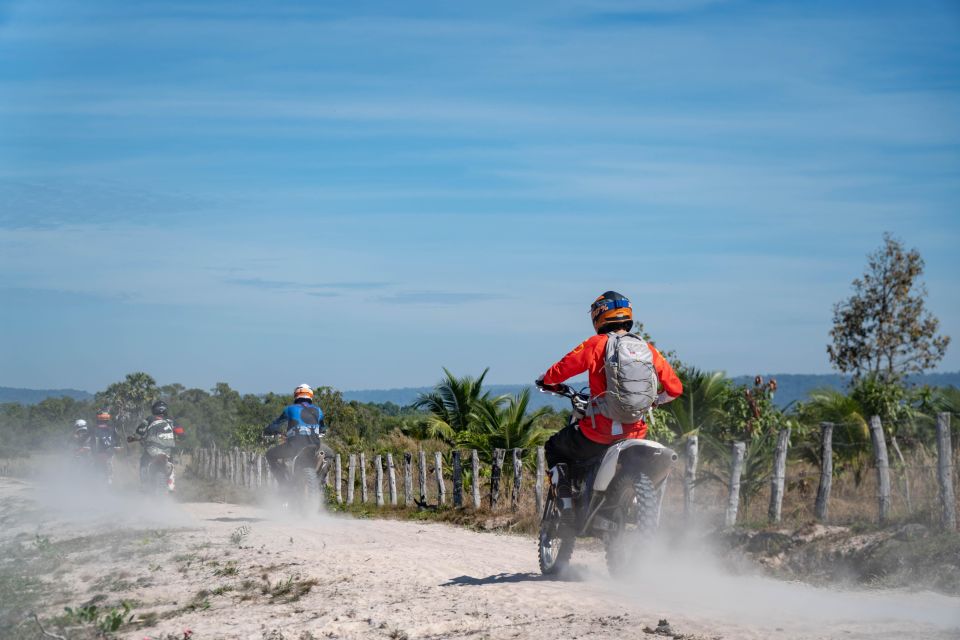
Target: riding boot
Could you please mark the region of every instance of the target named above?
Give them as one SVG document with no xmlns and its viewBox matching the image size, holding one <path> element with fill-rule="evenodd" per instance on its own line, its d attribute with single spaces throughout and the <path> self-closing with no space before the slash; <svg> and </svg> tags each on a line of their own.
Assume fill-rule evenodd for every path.
<svg viewBox="0 0 960 640">
<path fill-rule="evenodd" d="M 567 527 L 571 528 L 575 525 L 576 517 L 575 505 L 572 493 L 571 481 L 566 463 L 558 463 L 551 471 L 552 480 L 556 488 L 556 491 L 560 513 L 561 524 Z"/>
</svg>

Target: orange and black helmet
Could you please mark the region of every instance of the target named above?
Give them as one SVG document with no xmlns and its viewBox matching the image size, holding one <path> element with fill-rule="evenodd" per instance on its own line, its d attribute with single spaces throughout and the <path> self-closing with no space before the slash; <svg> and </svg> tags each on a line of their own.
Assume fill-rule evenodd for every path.
<svg viewBox="0 0 960 640">
<path fill-rule="evenodd" d="M 623 295 L 613 291 L 607 291 L 597 298 L 591 306 L 590 311 L 594 327 L 597 333 L 603 333 L 603 329 L 611 324 L 633 323 L 633 315 L 630 301 Z"/>
<path fill-rule="evenodd" d="M 105 423 L 111 421 L 111 416 L 107 410 L 102 409 L 96 414 L 96 419 L 98 423 Z"/>
</svg>

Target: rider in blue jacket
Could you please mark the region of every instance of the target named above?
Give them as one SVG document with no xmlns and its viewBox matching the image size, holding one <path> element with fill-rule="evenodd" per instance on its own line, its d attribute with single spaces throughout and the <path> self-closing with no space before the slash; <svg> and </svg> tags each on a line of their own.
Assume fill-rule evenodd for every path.
<svg viewBox="0 0 960 640">
<path fill-rule="evenodd" d="M 328 430 L 324 422 L 324 415 L 321 408 L 313 404 L 314 393 L 310 385 L 302 384 L 294 390 L 294 403 L 286 407 L 279 417 L 263 429 L 265 435 L 286 435 L 286 441 L 269 449 L 266 453 L 266 458 L 274 475 L 282 485 L 289 485 L 289 478 L 285 460 L 294 458 L 306 445 L 317 445 L 327 461 L 332 460 L 335 454 L 330 448 L 320 442 L 320 436 Z"/>
</svg>

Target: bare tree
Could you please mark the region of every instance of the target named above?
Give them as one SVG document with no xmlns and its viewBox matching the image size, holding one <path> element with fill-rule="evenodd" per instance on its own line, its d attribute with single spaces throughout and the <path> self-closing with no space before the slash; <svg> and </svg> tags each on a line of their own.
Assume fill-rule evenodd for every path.
<svg viewBox="0 0 960 640">
<path fill-rule="evenodd" d="M 920 373 L 933 367 L 944 357 L 950 338 L 938 334 L 939 321 L 925 309 L 926 288 L 920 280 L 925 264 L 917 249 L 905 250 L 903 244 L 889 233 L 885 233 L 883 246 L 868 256 L 867 269 L 863 276 L 853 281 L 854 295 L 834 306 L 834 324 L 831 334 L 833 342 L 826 349 L 835 368 L 844 373 L 850 373 L 857 379 L 866 376 L 878 377 L 888 382 L 896 382 L 909 373 Z"/>
</svg>

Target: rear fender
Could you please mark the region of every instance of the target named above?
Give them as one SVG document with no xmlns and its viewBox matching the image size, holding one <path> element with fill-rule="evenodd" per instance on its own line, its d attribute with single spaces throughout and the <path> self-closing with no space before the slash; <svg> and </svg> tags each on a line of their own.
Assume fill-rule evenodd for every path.
<svg viewBox="0 0 960 640">
<path fill-rule="evenodd" d="M 294 456 L 292 464 L 295 471 L 303 468 L 310 467 L 317 471 L 320 463 L 317 454 L 319 447 L 315 445 L 306 445 Z"/>
<path fill-rule="evenodd" d="M 618 442 L 608 448 L 598 469 L 593 485 L 593 489 L 596 493 L 605 491 L 613 479 L 620 464 L 628 465 L 641 471 L 647 475 L 655 485 L 659 485 L 669 472 L 673 462 L 679 457 L 675 452 L 661 444 L 650 440 L 626 439 Z"/>
</svg>

